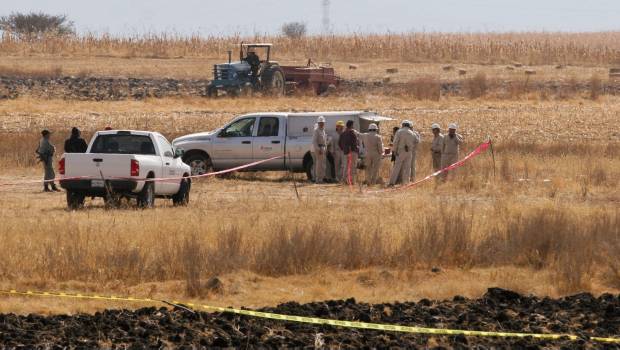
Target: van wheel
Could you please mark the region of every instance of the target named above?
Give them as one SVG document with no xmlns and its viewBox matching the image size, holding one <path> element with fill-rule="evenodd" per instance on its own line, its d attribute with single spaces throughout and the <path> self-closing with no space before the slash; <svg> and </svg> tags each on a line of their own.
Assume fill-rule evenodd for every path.
<svg viewBox="0 0 620 350">
<path fill-rule="evenodd" d="M 150 181 L 145 183 L 143 189 L 139 194 L 137 199 L 137 203 L 139 208 L 153 208 L 155 200 L 154 187 L 154 183 Z"/>
<path fill-rule="evenodd" d="M 84 206 L 85 196 L 76 192 L 68 191 L 66 193 L 67 206 L 69 210 L 77 210 L 83 207 Z"/>
<path fill-rule="evenodd" d="M 189 202 L 191 185 L 191 181 L 188 179 L 183 179 L 181 182 L 179 190 L 176 194 L 172 196 L 173 204 L 176 206 L 187 206 Z"/>
<path fill-rule="evenodd" d="M 212 171 L 212 164 L 210 159 L 206 156 L 200 153 L 190 154 L 185 160 L 185 163 L 189 165 L 191 169 L 191 175 L 202 175 Z"/>
</svg>

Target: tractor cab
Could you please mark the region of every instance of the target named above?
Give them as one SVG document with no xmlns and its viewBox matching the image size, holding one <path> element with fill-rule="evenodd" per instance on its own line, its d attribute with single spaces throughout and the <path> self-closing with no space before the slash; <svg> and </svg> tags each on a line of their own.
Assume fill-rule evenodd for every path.
<svg viewBox="0 0 620 350">
<path fill-rule="evenodd" d="M 266 43 L 257 43 L 251 44 L 241 43 L 240 48 L 240 61 L 244 61 L 248 62 L 248 56 L 252 60 L 252 56 L 256 56 L 261 64 L 270 63 L 270 55 L 272 44 Z"/>
</svg>

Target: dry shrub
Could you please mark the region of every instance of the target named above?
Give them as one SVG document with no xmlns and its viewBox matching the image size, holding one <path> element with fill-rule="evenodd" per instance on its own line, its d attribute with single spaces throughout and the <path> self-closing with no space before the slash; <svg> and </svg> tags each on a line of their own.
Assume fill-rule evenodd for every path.
<svg viewBox="0 0 620 350">
<path fill-rule="evenodd" d="M 466 96 L 471 99 L 474 99 L 482 97 L 486 95 L 488 88 L 488 84 L 486 74 L 479 72 L 475 76 L 464 81 L 464 85 Z"/>
<path fill-rule="evenodd" d="M 557 96 L 559 99 L 569 99 L 575 96 L 579 91 L 579 83 L 576 77 L 575 76 L 571 76 L 566 82 L 566 83 L 560 86 L 560 89 Z"/>
<path fill-rule="evenodd" d="M 204 266 L 204 256 L 202 252 L 202 246 L 196 235 L 192 234 L 184 240 L 179 253 L 181 262 L 182 262 L 185 274 L 186 288 L 186 294 L 191 297 L 193 297 L 201 295 L 202 288 L 200 279 L 201 275 L 201 267 Z"/>
<path fill-rule="evenodd" d="M 388 232 L 379 225 L 350 225 L 346 228 L 338 223 L 292 227 L 283 224 L 256 228 L 256 238 L 250 239 L 242 236 L 240 229 L 234 227 L 216 230 L 199 228 L 195 231 L 137 237 L 126 235 L 114 235 L 120 226 L 111 225 L 108 230 L 85 230 L 72 227 L 59 232 L 58 223 L 36 227 L 40 230 L 31 237 L 0 232 L 4 245 L 14 253 L 0 256 L 0 275 L 12 280 L 25 275 L 37 279 L 61 282 L 73 280 L 97 283 L 107 283 L 121 280 L 128 284 L 172 280 L 184 280 L 188 296 L 199 296 L 206 292 L 203 281 L 215 274 L 245 270 L 272 276 L 309 273 L 326 267 L 353 270 L 376 266 L 392 266 L 399 269 L 439 267 L 446 268 L 463 268 L 497 266 L 514 266 L 537 269 L 550 268 L 562 290 L 574 290 L 587 285 L 590 272 L 601 268 L 617 272 L 620 268 L 615 260 L 607 257 L 620 254 L 620 214 L 613 210 L 602 210 L 590 215 L 568 207 L 548 206 L 523 210 L 519 207 L 498 206 L 488 211 L 468 205 L 441 204 L 402 222 L 396 231 Z M 11 248 L 24 246 L 29 249 Z"/>
<path fill-rule="evenodd" d="M 472 231 L 472 216 L 467 214 L 466 206 L 443 211 L 437 210 L 426 216 L 421 224 L 411 227 L 407 232 L 403 240 L 396 250 L 394 263 L 398 266 L 419 267 L 428 268 L 432 266 L 456 266 L 461 267 L 470 264 L 475 253 L 476 241 Z"/>
<path fill-rule="evenodd" d="M 207 267 L 210 273 L 215 274 L 220 274 L 225 273 L 246 267 L 248 254 L 241 230 L 236 226 L 223 229 L 217 235 L 214 246 L 209 248 L 206 253 Z"/>
<path fill-rule="evenodd" d="M 409 82 L 405 85 L 405 93 L 419 100 L 431 100 L 436 101 L 440 99 L 441 93 L 441 84 L 438 78 L 431 76 L 425 76 L 413 80 Z"/>
<path fill-rule="evenodd" d="M 560 246 L 557 253 L 555 264 L 553 268 L 556 285 L 560 293 L 573 293 L 589 289 L 591 280 L 591 274 L 593 271 L 593 263 L 592 258 L 594 255 L 592 249 L 594 249 L 593 245 L 587 243 L 591 239 L 587 232 L 573 232 L 573 234 L 560 242 Z"/>
<path fill-rule="evenodd" d="M 0 77 L 32 78 L 52 78 L 61 77 L 63 74 L 63 69 L 61 66 L 57 66 L 45 67 L 37 69 L 31 69 L 25 70 L 16 66 L 12 67 L 0 66 Z"/>
<path fill-rule="evenodd" d="M 602 91 L 602 82 L 600 77 L 596 74 L 594 74 L 590 79 L 590 99 L 594 100 L 598 99 Z"/>
<path fill-rule="evenodd" d="M 596 187 L 597 186 L 605 185 L 608 179 L 607 170 L 605 166 L 600 162 L 596 162 L 596 164 L 588 166 L 588 177 Z"/>
<path fill-rule="evenodd" d="M 500 173 L 501 177 L 504 181 L 509 182 L 513 181 L 513 178 L 514 172 L 511 166 L 510 158 L 508 157 L 502 157 L 500 168 Z"/>
<path fill-rule="evenodd" d="M 517 99 L 530 92 L 530 88 L 529 79 L 525 79 L 515 80 L 508 83 L 508 96 L 513 99 Z M 543 91 L 545 90 L 540 90 Z"/>
</svg>

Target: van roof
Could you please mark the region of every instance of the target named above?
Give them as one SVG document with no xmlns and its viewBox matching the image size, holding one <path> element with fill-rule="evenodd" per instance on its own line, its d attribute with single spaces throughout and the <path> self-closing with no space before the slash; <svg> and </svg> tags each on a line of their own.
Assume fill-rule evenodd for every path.
<svg viewBox="0 0 620 350">
<path fill-rule="evenodd" d="M 250 113 L 243 116 L 272 116 L 295 117 L 314 117 L 323 116 L 327 117 L 342 116 L 350 116 L 369 117 L 369 119 L 392 120 L 392 118 L 380 116 L 374 112 L 366 111 L 326 111 L 322 112 L 264 112 Z"/>
</svg>

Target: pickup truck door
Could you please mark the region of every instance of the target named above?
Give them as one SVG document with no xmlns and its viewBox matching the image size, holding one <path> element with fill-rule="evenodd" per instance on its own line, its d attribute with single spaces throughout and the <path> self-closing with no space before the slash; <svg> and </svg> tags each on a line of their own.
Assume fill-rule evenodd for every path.
<svg viewBox="0 0 620 350">
<path fill-rule="evenodd" d="M 162 135 L 157 135 L 156 141 L 160 151 L 162 163 L 162 178 L 172 178 L 181 177 L 182 174 L 178 173 L 177 159 L 174 158 L 173 148 L 167 140 Z M 159 194 L 163 194 L 170 195 L 178 192 L 180 185 L 180 181 L 173 180 L 175 181 L 161 181 L 155 184 Z"/>
<path fill-rule="evenodd" d="M 211 153 L 211 158 L 214 168 L 218 170 L 226 169 L 253 162 L 253 137 L 255 133 L 256 117 L 248 117 L 236 120 L 221 130 L 213 139 L 213 147 Z"/>
<path fill-rule="evenodd" d="M 258 161 L 284 155 L 285 129 L 286 131 L 285 118 L 273 116 L 261 116 L 259 119 L 258 127 L 256 136 L 253 141 L 253 160 Z M 285 162 L 283 157 L 258 165 L 254 168 L 265 170 L 283 170 Z"/>
</svg>

